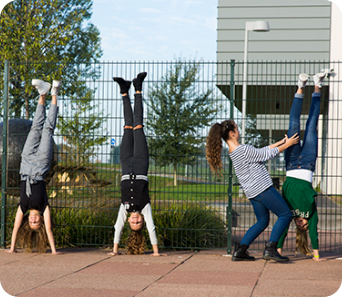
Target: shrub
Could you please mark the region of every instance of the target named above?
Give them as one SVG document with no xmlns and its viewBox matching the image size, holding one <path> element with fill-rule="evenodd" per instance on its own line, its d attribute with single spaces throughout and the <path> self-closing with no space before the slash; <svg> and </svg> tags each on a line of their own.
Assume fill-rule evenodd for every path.
<svg viewBox="0 0 342 297">
<path fill-rule="evenodd" d="M 153 211 L 153 217 L 158 238 L 158 244 L 161 249 L 195 249 L 218 248 L 225 247 L 227 239 L 226 227 L 224 222 L 213 208 L 197 203 L 186 202 L 171 204 L 162 209 L 158 208 Z M 112 206 L 110 207 L 97 207 L 81 208 L 71 207 L 65 208 L 51 207 L 51 213 L 54 227 L 53 231 L 56 247 L 74 246 L 83 247 L 87 246 L 108 247 L 113 247 L 114 230 L 113 226 L 116 220 L 118 210 Z M 17 209 L 16 205 L 7 205 L 6 242 L 10 243 L 12 230 Z M 125 247 L 128 236 L 130 231 L 127 222 L 121 237 L 120 247 Z M 144 232 L 146 239 L 148 238 L 148 233 L 145 227 Z M 150 246 L 150 240 L 146 241 Z"/>
<path fill-rule="evenodd" d="M 153 212 L 155 225 L 157 230 L 160 248 L 198 249 L 213 248 L 218 248 L 226 246 L 227 238 L 226 227 L 224 222 L 213 208 L 204 205 L 187 202 L 188 203 L 173 204 L 162 210 L 156 210 Z"/>
</svg>

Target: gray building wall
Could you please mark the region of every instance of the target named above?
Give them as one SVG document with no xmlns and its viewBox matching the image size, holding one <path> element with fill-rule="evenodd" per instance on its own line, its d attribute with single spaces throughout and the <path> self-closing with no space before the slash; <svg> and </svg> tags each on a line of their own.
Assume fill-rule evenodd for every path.
<svg viewBox="0 0 342 297">
<path fill-rule="evenodd" d="M 270 32 L 249 32 L 248 45 L 248 60 L 247 81 L 247 113 L 256 117 L 258 131 L 271 142 L 285 133 L 293 95 L 297 83 L 298 73 L 305 72 L 312 75 L 325 69 L 334 69 L 333 73 L 324 85 L 322 91 L 325 103 L 321 105 L 321 114 L 319 124 L 319 157 L 317 161 L 314 185 L 320 184 L 323 192 L 330 195 L 341 195 L 342 191 L 341 174 L 341 134 L 341 113 L 342 109 L 341 98 L 341 61 L 342 54 L 341 29 L 342 19 L 341 12 L 336 5 L 327 0 L 242 0 L 238 1 L 226 0 L 218 0 L 217 59 L 217 86 L 229 99 L 230 89 L 230 68 L 229 63 L 232 58 L 237 61 L 234 78 L 234 102 L 237 109 L 241 111 L 242 100 L 243 67 L 245 35 L 245 23 L 260 20 L 268 20 L 270 27 Z M 302 118 L 305 119 L 309 111 L 310 91 L 306 89 L 304 101 L 309 103 L 303 105 Z M 268 61 L 258 64 L 250 61 Z"/>
<path fill-rule="evenodd" d="M 252 0 L 218 0 L 217 58 L 217 86 L 229 99 L 230 89 L 230 73 L 229 60 L 234 59 L 237 63 L 234 76 L 235 86 L 235 105 L 241 112 L 242 104 L 242 94 L 245 33 L 245 23 L 261 20 L 269 21 L 270 32 L 259 32 L 249 31 L 248 39 L 247 102 L 247 114 L 257 114 L 274 115 L 280 113 L 289 115 L 291 104 L 286 104 L 286 100 L 296 86 L 299 73 L 304 72 L 312 75 L 325 69 L 329 68 L 330 54 L 331 14 L 331 2 L 324 0 L 262 0 L 258 1 Z M 310 101 L 303 106 L 303 114 L 308 114 Z M 266 104 L 259 100 L 267 100 L 270 104 Z M 310 98 L 310 93 L 306 93 L 306 98 Z M 284 133 L 281 128 L 277 134 Z"/>
<path fill-rule="evenodd" d="M 252 22 L 258 20 L 264 20 L 268 21 L 271 29 L 269 32 L 249 32 L 248 47 L 248 60 L 324 60 L 329 61 L 330 57 L 330 31 L 331 3 L 326 0 L 290 0 L 286 1 L 280 0 L 242 0 L 238 1 L 228 0 L 218 0 L 218 7 L 217 52 L 217 61 L 226 61 L 232 59 L 243 61 L 244 55 L 245 22 Z"/>
</svg>

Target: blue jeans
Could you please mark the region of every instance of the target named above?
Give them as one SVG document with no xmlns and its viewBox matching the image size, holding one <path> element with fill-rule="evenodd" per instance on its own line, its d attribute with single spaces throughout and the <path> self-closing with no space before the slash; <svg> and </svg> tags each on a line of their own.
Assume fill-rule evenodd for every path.
<svg viewBox="0 0 342 297">
<path fill-rule="evenodd" d="M 292 146 L 285 151 L 286 170 L 303 169 L 314 171 L 317 157 L 318 143 L 317 126 L 320 110 L 321 93 L 313 93 L 312 98 L 309 115 L 307 120 L 303 143 L 298 143 Z M 304 95 L 296 94 L 295 95 L 290 114 L 290 121 L 288 133 L 289 138 L 296 133 L 300 134 L 300 117 L 302 109 L 303 99 Z"/>
<path fill-rule="evenodd" d="M 292 214 L 288 206 L 282 197 L 274 187 L 271 187 L 266 190 L 257 196 L 248 200 L 252 203 L 252 204 L 257 220 L 257 222 L 252 226 L 249 229 L 244 236 L 240 244 L 249 245 L 268 227 L 270 217 L 269 212 L 270 211 L 277 215 L 278 219 L 274 225 L 272 229 L 271 235 L 269 241 L 278 242 L 282 234 L 287 227 L 290 222 L 292 218 Z"/>
</svg>

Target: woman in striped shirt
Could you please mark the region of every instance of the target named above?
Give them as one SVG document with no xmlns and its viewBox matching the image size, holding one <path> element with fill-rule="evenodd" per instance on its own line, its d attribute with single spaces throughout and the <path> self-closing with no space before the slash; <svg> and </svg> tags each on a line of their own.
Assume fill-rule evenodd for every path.
<svg viewBox="0 0 342 297">
<path fill-rule="evenodd" d="M 236 243 L 232 259 L 234 261 L 252 261 L 256 259 L 249 255 L 247 250 L 250 245 L 267 227 L 269 223 L 269 212 L 270 210 L 277 215 L 278 219 L 273 227 L 269 241 L 265 244 L 265 250 L 263 254 L 263 259 L 268 260 L 272 259 L 278 261 L 284 262 L 290 259 L 282 256 L 277 252 L 277 242 L 291 220 L 292 216 L 291 211 L 282 197 L 273 186 L 272 180 L 263 162 L 275 157 L 282 151 L 298 142 L 299 138 L 296 134 L 289 138 L 285 134 L 285 138 L 280 141 L 266 147 L 259 149 L 249 145 L 240 145 L 239 140 L 240 136 L 238 128 L 236 124 L 233 120 L 226 120 L 221 123 L 217 123 L 212 126 L 207 137 L 206 150 L 206 157 L 212 171 L 216 174 L 221 174 L 222 166 L 221 158 L 222 144 L 221 138 L 228 144 L 229 150 L 229 155 L 233 163 L 236 175 L 247 197 L 252 204 L 257 220 L 257 222 L 248 230 L 239 244 Z"/>
</svg>

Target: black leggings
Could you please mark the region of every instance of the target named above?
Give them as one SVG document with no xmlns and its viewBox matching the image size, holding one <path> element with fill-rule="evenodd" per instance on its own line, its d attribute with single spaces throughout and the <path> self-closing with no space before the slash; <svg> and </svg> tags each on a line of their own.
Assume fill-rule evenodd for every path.
<svg viewBox="0 0 342 297">
<path fill-rule="evenodd" d="M 124 134 L 122 140 L 120 151 L 120 158 L 122 170 L 122 175 L 130 174 L 139 175 L 147 175 L 149 164 L 149 158 L 147 142 L 143 128 L 140 128 L 135 130 L 131 129 L 124 129 Z M 123 97 L 124 118 L 125 122 L 125 126 L 133 126 L 133 128 L 139 125 L 143 125 L 143 117 L 142 94 L 135 94 L 134 117 L 129 96 L 128 95 Z"/>
</svg>

